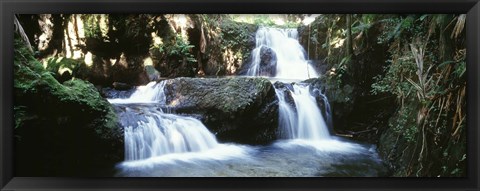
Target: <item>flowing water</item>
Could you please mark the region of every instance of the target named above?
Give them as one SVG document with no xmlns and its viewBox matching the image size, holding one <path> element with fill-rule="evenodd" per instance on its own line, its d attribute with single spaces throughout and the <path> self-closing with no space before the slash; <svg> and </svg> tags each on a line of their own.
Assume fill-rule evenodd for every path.
<svg viewBox="0 0 480 191">
<path fill-rule="evenodd" d="M 279 118 L 280 130 L 284 132 L 284 138 L 295 139 L 320 140 L 327 140 L 331 139 L 330 135 L 328 131 L 328 127 L 323 117 L 320 109 L 317 105 L 316 99 L 310 93 L 309 86 L 305 86 L 294 84 L 293 86 L 293 90 L 288 90 L 295 104 L 289 104 L 286 100 L 286 94 L 281 90 L 276 89 L 277 97 L 279 100 Z"/>
<path fill-rule="evenodd" d="M 242 145 L 230 143 L 219 143 L 211 132 L 198 119 L 164 112 L 166 108 L 164 88 L 166 81 L 158 82 L 152 82 L 144 86 L 137 87 L 130 96 L 108 99 L 115 107 L 125 132 L 125 161 L 117 165 L 118 176 L 129 176 L 154 177 L 171 176 L 190 177 L 194 176 L 209 177 L 225 176 L 242 177 L 254 177 L 277 176 L 285 177 L 312 176 L 387 176 L 387 171 L 377 154 L 375 146 L 356 143 L 331 135 L 328 127 L 331 123 L 331 111 L 326 96 L 319 91 L 304 84 L 293 82 L 283 88 L 275 88 L 279 105 L 279 131 L 280 139 L 270 145 L 260 146 Z M 256 32 L 257 47 L 253 52 L 253 62 L 249 74 L 253 76 L 259 76 L 258 70 L 255 65 L 258 48 L 264 46 L 272 48 L 277 56 L 277 68 L 274 80 L 281 78 L 300 80 L 319 76 L 304 58 L 303 49 L 298 43 L 296 30 L 285 29 L 261 28 Z M 317 103 L 316 97 L 322 99 L 324 103 L 324 108 L 320 108 Z"/>
<path fill-rule="evenodd" d="M 252 63 L 247 72 L 247 76 L 260 76 L 261 58 L 261 51 L 262 47 L 267 47 L 271 49 L 275 52 L 276 60 L 276 73 L 273 77 L 287 79 L 299 79 L 314 78 L 320 76 L 305 57 L 305 51 L 298 41 L 298 34 L 297 29 L 283 29 L 260 27 L 256 33 L 256 47 L 252 52 Z"/>
<path fill-rule="evenodd" d="M 117 176 L 148 177 L 174 176 L 179 177 L 216 177 L 220 176 L 251 177 L 277 176 L 284 177 L 313 176 L 382 176 L 387 173 L 382 162 L 377 155 L 374 146 L 355 143 L 332 136 L 329 133 L 320 110 L 316 105 L 315 99 L 309 92 L 308 86 L 294 85 L 292 90 L 282 91 L 276 90 L 279 97 L 280 122 L 287 125 L 279 127 L 281 131 L 287 130 L 286 136 L 270 145 L 260 146 L 241 145 L 229 143 L 219 143 L 211 132 L 198 120 L 194 118 L 164 112 L 166 107 L 163 88 L 164 82 L 139 87 L 129 98 L 119 98 L 109 99 L 118 113 L 121 125 L 125 128 L 125 161 L 117 165 L 118 172 Z M 281 94 L 290 91 L 295 103 L 290 104 L 283 100 Z M 145 93 L 144 99 L 139 99 L 136 95 L 141 91 Z M 157 92 L 160 96 L 152 96 L 150 91 Z"/>
<path fill-rule="evenodd" d="M 153 81 L 144 86 L 138 86 L 133 93 L 127 98 L 116 98 L 107 100 L 109 101 L 109 102 L 114 104 L 127 103 L 164 103 L 165 101 L 165 97 L 164 88 L 166 81 L 162 81 L 158 83 L 154 81 Z"/>
</svg>

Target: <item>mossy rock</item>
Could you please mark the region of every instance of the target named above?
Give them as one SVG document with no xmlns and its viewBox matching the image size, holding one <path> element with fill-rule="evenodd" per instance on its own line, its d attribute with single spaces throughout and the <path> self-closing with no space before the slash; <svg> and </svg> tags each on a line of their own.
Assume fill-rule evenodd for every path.
<svg viewBox="0 0 480 191">
<path fill-rule="evenodd" d="M 61 84 L 44 68 L 20 42 L 16 41 L 15 46 L 14 71 L 14 105 L 16 145 L 16 151 L 18 175 L 25 176 L 96 175 L 109 175 L 114 163 L 123 160 L 123 131 L 117 127 L 116 116 L 111 106 L 100 94 L 91 83 L 76 79 L 69 80 Z M 106 169 L 105 173 L 97 171 Z"/>
<path fill-rule="evenodd" d="M 46 64 L 46 70 L 50 72 L 55 79 L 56 79 L 60 82 L 63 82 L 72 79 L 72 78 L 77 72 L 84 62 L 80 60 L 70 59 L 72 58 L 58 57 L 52 57 L 47 59 Z"/>
<path fill-rule="evenodd" d="M 196 78 L 177 78 L 166 81 L 166 90 L 167 106 L 177 113 L 191 115 L 200 115 L 203 123 L 223 141 L 230 141 L 249 144 L 264 144 L 273 141 L 276 137 L 276 130 L 278 122 L 278 101 L 276 98 L 274 89 L 269 80 L 262 78 L 206 78 L 202 79 Z"/>
</svg>

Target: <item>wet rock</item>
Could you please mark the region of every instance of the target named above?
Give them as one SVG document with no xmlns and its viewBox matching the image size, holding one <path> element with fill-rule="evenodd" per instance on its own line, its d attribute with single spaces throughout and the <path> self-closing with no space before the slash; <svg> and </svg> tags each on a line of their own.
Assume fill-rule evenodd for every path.
<svg viewBox="0 0 480 191">
<path fill-rule="evenodd" d="M 207 78 L 203 79 L 195 78 L 176 78 L 168 81 L 165 87 L 166 91 L 167 104 L 175 113 L 190 115 L 195 114 L 201 116 L 200 119 L 217 137 L 220 141 L 227 142 L 233 142 L 249 144 L 265 144 L 275 140 L 278 121 L 278 104 L 273 86 L 267 79 L 261 78 Z"/>
<path fill-rule="evenodd" d="M 333 129 L 336 131 L 343 131 L 345 126 L 345 122 L 348 121 L 347 119 L 352 112 L 355 101 L 356 95 L 354 91 L 354 87 L 350 85 L 346 84 L 341 86 L 331 81 L 325 76 L 321 76 L 323 77 L 306 80 L 305 79 L 304 83 L 308 83 L 312 88 L 317 90 L 318 93 L 323 92 L 328 99 L 331 106 L 333 119 Z M 323 108 L 325 103 L 320 102 L 318 98 L 316 103 L 319 103 L 320 108 Z"/>
<path fill-rule="evenodd" d="M 260 50 L 260 72 L 259 72 L 261 76 L 275 76 L 276 72 L 277 59 L 276 54 L 271 48 L 263 46 Z"/>
</svg>

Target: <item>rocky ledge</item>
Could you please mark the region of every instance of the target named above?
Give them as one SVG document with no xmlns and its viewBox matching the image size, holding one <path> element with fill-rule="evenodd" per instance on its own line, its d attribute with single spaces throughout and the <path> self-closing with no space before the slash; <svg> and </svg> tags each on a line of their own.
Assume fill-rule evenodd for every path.
<svg viewBox="0 0 480 191">
<path fill-rule="evenodd" d="M 266 144 L 276 139 L 276 131 L 278 124 L 278 102 L 275 95 L 275 91 L 269 80 L 262 78 L 177 78 L 168 80 L 165 87 L 166 97 L 166 104 L 173 112 L 186 115 L 195 116 L 201 120 L 216 136 L 221 142 L 233 142 L 249 144 Z"/>
</svg>

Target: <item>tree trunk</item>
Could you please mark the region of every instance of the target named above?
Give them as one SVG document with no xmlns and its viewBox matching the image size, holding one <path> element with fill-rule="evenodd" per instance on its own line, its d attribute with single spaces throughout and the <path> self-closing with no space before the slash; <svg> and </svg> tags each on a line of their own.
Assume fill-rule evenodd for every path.
<svg viewBox="0 0 480 191">
<path fill-rule="evenodd" d="M 346 48 L 347 48 L 346 52 L 346 56 L 351 58 L 353 53 L 352 40 L 351 24 L 352 25 L 351 19 L 352 15 L 347 13 L 346 18 L 347 36 L 346 42 L 347 40 Z"/>
<path fill-rule="evenodd" d="M 30 51 L 33 53 L 33 50 L 30 42 L 29 39 L 20 23 L 15 14 L 14 19 L 15 32 L 17 32 L 19 34 L 25 43 L 29 50 Z"/>
</svg>

